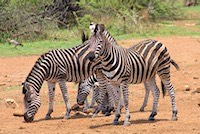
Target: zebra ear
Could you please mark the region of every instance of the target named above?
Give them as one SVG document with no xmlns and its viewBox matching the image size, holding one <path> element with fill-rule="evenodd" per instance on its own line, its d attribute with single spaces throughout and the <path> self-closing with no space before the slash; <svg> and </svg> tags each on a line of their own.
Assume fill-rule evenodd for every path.
<svg viewBox="0 0 200 134">
<path fill-rule="evenodd" d="M 100 31 L 101 34 L 105 29 L 105 28 L 104 24 L 99 24 L 99 28 L 98 28 Z"/>
<path fill-rule="evenodd" d="M 26 90 L 30 90 L 30 84 L 29 83 L 25 83 L 24 85 L 26 89 Z"/>
<path fill-rule="evenodd" d="M 23 82 L 22 85 L 23 86 L 22 89 L 23 87 L 22 92 L 24 94 L 26 94 L 27 90 L 30 90 L 30 84 L 28 83 Z"/>
<path fill-rule="evenodd" d="M 27 90 L 23 87 L 22 92 L 24 94 L 26 94 Z"/>
<path fill-rule="evenodd" d="M 96 25 L 92 22 L 91 22 L 89 27 L 92 34 L 93 33 L 95 32 Z"/>
</svg>

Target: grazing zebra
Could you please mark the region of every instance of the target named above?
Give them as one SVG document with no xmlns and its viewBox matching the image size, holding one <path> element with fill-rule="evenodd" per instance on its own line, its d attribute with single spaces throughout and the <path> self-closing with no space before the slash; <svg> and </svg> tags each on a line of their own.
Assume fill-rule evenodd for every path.
<svg viewBox="0 0 200 134">
<path fill-rule="evenodd" d="M 83 81 L 79 82 L 78 87 L 78 93 L 77 94 L 81 96 L 77 96 L 77 101 L 79 105 L 83 105 L 84 103 L 84 109 L 82 110 L 86 111 L 89 108 L 93 108 L 93 107 L 96 101 L 97 103 L 98 99 L 98 95 L 100 93 L 96 90 L 98 90 L 98 85 L 99 85 L 96 79 L 96 78 L 93 77 L 93 75 L 91 76 L 85 80 L 81 80 Z M 93 88 L 93 92 L 92 97 L 90 104 L 88 104 L 88 102 L 87 98 L 85 99 L 84 99 L 83 103 L 81 100 L 80 102 L 78 98 L 85 98 L 85 94 L 87 97 L 89 94 L 88 90 L 90 90 L 90 88 Z M 82 91 L 82 89 L 86 89 L 82 92 L 81 93 L 81 95 L 79 92 Z"/>
<path fill-rule="evenodd" d="M 98 104 L 100 100 L 99 99 L 99 87 L 98 89 L 99 84 L 98 82 L 95 74 L 93 74 L 93 75 L 86 79 L 81 81 L 80 83 L 79 81 L 78 87 L 77 98 L 77 102 L 80 106 L 81 105 L 85 104 L 84 109 L 85 110 L 87 110 L 89 108 L 94 108 L 95 101 Z M 103 102 L 104 110 L 103 108 L 102 113 L 106 115 L 106 116 L 110 115 L 110 112 L 114 109 L 113 102 L 112 98 L 109 97 L 108 92 L 106 92 L 106 96 L 105 94 L 102 104 Z M 87 103 L 87 96 L 89 95 L 90 91 L 90 89 L 93 89 L 93 92 L 91 101 L 90 105 L 86 104 L 84 103 Z"/>
<path fill-rule="evenodd" d="M 162 87 L 168 90 L 171 98 L 172 108 L 172 119 L 177 121 L 177 111 L 175 99 L 175 94 L 174 89 L 170 80 L 170 63 L 175 63 L 170 57 L 166 47 L 161 43 L 154 40 L 149 40 L 146 44 L 142 45 L 137 45 L 132 48 L 128 49 L 118 46 L 115 40 L 105 29 L 103 24 L 96 24 L 95 27 L 94 32 L 89 41 L 89 45 L 93 50 L 90 52 L 94 54 L 90 56 L 90 60 L 95 61 L 98 59 L 101 59 L 102 67 L 102 72 L 98 73 L 97 78 L 105 79 L 99 82 L 99 87 L 103 92 L 105 89 L 103 84 L 107 78 L 112 85 L 116 85 L 114 88 L 118 95 L 115 101 L 116 110 L 115 117 L 113 124 L 117 124 L 120 117 L 120 107 L 121 91 L 118 87 L 122 88 L 124 102 L 126 113 L 125 122 L 124 120 L 124 125 L 129 125 L 130 114 L 128 108 L 128 83 L 139 84 L 137 83 L 145 82 L 145 88 L 149 88 L 152 90 L 154 97 L 154 103 L 151 115 L 148 119 L 153 120 L 155 115 L 157 114 L 157 106 L 159 95 L 159 90 L 156 84 L 155 79 L 155 74 L 157 73 L 161 80 L 163 86 Z M 101 104 L 100 107 L 95 110 L 94 116 L 101 108 Z M 137 48 L 140 53 L 136 52 L 135 48 Z M 100 95 L 100 99 L 104 96 Z"/>
<path fill-rule="evenodd" d="M 55 83 L 58 82 L 63 96 L 66 107 L 66 113 L 64 117 L 65 119 L 69 118 L 71 109 L 68 99 L 67 87 L 66 86 L 66 81 L 71 82 L 79 82 L 87 78 L 94 73 L 95 70 L 98 65 L 100 65 L 100 62 L 92 63 L 88 60 L 88 58 L 91 54 L 89 49 L 88 42 L 89 41 L 85 41 L 83 44 L 69 49 L 62 49 L 52 50 L 40 56 L 33 67 L 32 68 L 25 81 L 23 84 L 22 92 L 24 95 L 24 104 L 25 108 L 24 119 L 27 122 L 31 122 L 34 120 L 34 116 L 38 110 L 41 104 L 39 95 L 40 89 L 42 85 L 44 80 L 46 80 L 48 85 L 49 91 L 49 108 L 45 118 L 48 119 L 52 117 L 50 116 L 53 111 L 53 104 L 55 87 Z"/>
</svg>

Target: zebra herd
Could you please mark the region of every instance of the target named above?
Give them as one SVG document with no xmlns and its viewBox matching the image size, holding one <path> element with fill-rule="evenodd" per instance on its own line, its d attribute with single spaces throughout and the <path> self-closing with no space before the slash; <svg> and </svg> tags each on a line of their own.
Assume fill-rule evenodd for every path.
<svg viewBox="0 0 200 134">
<path fill-rule="evenodd" d="M 53 111 L 53 104 L 55 88 L 55 84 L 57 81 L 61 89 L 66 108 L 66 112 L 64 119 L 69 118 L 71 109 L 68 99 L 68 94 L 66 84 L 66 82 L 79 82 L 77 100 L 78 105 L 83 105 L 86 101 L 91 87 L 94 87 L 93 98 L 97 103 L 97 107 L 93 114 L 94 118 L 103 109 L 104 105 L 108 105 L 109 113 L 114 107 L 115 117 L 112 124 L 116 125 L 119 124 L 119 119 L 121 115 L 121 109 L 123 105 L 125 109 L 125 118 L 124 125 L 130 125 L 130 115 L 128 105 L 129 105 L 128 98 L 128 84 L 135 84 L 144 83 L 146 91 L 144 101 L 140 111 L 143 111 L 147 103 L 150 89 L 153 94 L 153 106 L 152 111 L 149 117 L 149 120 L 154 120 L 154 117 L 157 113 L 157 109 L 160 92 L 155 80 L 155 76 L 157 73 L 161 80 L 163 96 L 167 90 L 168 91 L 171 99 L 172 111 L 172 120 L 177 120 L 177 111 L 174 88 L 170 80 L 170 64 L 174 65 L 178 69 L 179 69 L 178 65 L 172 60 L 166 47 L 160 42 L 153 40 L 145 40 L 127 49 L 118 45 L 116 41 L 105 28 L 103 24 L 95 24 L 91 23 L 90 28 L 92 35 L 88 40 L 84 38 L 81 45 L 68 49 L 62 49 L 52 50 L 40 56 L 33 67 L 23 84 L 24 104 L 25 108 L 24 119 L 27 122 L 31 122 L 34 120 L 34 116 L 37 112 L 41 104 L 39 94 L 43 81 L 46 80 L 48 84 L 49 94 L 49 109 L 44 119 L 50 119 Z M 93 103 L 90 107 L 94 105 Z"/>
</svg>

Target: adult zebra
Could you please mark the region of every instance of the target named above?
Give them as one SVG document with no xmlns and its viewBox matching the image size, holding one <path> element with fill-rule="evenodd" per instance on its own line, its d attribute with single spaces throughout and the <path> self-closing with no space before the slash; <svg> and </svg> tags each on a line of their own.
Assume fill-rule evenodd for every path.
<svg viewBox="0 0 200 134">
<path fill-rule="evenodd" d="M 78 84 L 77 101 L 77 102 L 79 105 L 83 105 L 84 103 L 84 110 L 87 110 L 89 108 L 94 108 L 94 103 L 100 104 L 102 103 L 104 105 L 105 111 L 102 113 L 105 113 L 106 117 L 108 115 L 110 115 L 110 113 L 113 109 L 113 99 L 111 98 L 106 98 L 110 96 L 108 94 L 106 97 L 105 95 L 103 100 L 99 100 L 99 84 L 95 74 L 94 74 L 88 78 L 82 81 Z M 149 88 L 147 85 L 147 82 L 144 82 L 145 88 L 145 96 L 143 101 L 142 106 L 141 106 L 139 111 L 144 111 L 144 109 L 147 105 L 149 96 L 150 90 L 154 90 L 153 88 Z M 90 105 L 86 104 L 88 95 L 89 95 L 91 90 L 93 90 L 93 92 Z M 178 71 L 179 67 L 173 60 L 172 60 L 171 59 L 171 64 L 175 66 Z M 152 93 L 156 93 L 154 96 L 155 97 L 159 97 L 159 92 L 157 93 L 156 94 L 157 89 L 156 91 Z M 162 88 L 163 96 L 165 96 L 165 94 L 166 90 Z M 150 115 L 149 120 L 154 120 L 154 117 L 151 117 Z M 121 104 L 121 107 L 123 107 L 123 104 Z M 157 106 L 153 106 L 154 109 Z M 155 101 L 154 105 L 157 104 Z M 103 101 L 103 102 L 99 102 L 99 101 Z M 107 90 L 106 92 L 108 93 Z M 151 110 L 154 111 L 156 110 Z M 156 100 L 158 100 L 157 98 Z"/>
<path fill-rule="evenodd" d="M 52 50 L 40 56 L 33 67 L 32 68 L 25 81 L 23 85 L 22 91 L 24 95 L 24 104 L 25 108 L 24 119 L 27 122 L 31 122 L 34 120 L 34 116 L 37 112 L 41 104 L 39 95 L 40 89 L 42 85 L 44 80 L 46 80 L 48 85 L 49 91 L 49 108 L 45 118 L 48 119 L 52 117 L 50 116 L 53 111 L 53 101 L 54 97 L 55 83 L 58 82 L 63 96 L 66 107 L 66 113 L 64 117 L 65 119 L 69 118 L 71 109 L 70 105 L 68 101 L 68 96 L 66 84 L 66 81 L 71 82 L 80 82 L 80 80 L 83 80 L 87 78 L 94 73 L 95 69 L 99 64 L 100 66 L 100 62 L 92 63 L 88 60 L 88 58 L 91 54 L 89 49 L 88 42 L 89 41 L 85 41 L 83 44 L 69 49 L 62 49 Z"/>
<path fill-rule="evenodd" d="M 135 83 L 147 82 L 144 84 L 150 88 L 154 89 L 155 93 L 152 94 L 159 96 L 159 90 L 156 85 L 155 80 L 155 74 L 158 74 L 163 84 L 163 87 L 169 90 L 170 95 L 172 104 L 172 113 L 173 111 L 172 118 L 173 120 L 177 120 L 177 110 L 175 100 L 175 96 L 174 89 L 171 83 L 170 78 L 170 62 L 172 61 L 167 50 L 165 46 L 159 42 L 150 40 L 149 45 L 142 46 L 147 48 L 144 49 L 138 45 L 138 47 L 140 54 L 139 54 L 133 49 L 126 49 L 118 46 L 115 40 L 105 29 L 103 24 L 96 24 L 94 30 L 94 32 L 90 39 L 89 44 L 92 49 L 93 54 L 91 58 L 93 62 L 94 60 L 101 59 L 103 71 L 97 75 L 97 80 L 99 76 L 102 80 L 105 74 L 105 82 L 107 78 L 112 84 L 115 83 L 116 87 L 120 86 L 123 92 L 123 96 L 126 113 L 125 122 L 124 120 L 124 125 L 129 125 L 130 114 L 128 108 L 128 83 L 132 83 L 137 84 Z M 117 107 L 113 124 L 118 124 L 118 120 L 120 117 L 120 106 L 119 104 L 121 96 L 120 90 L 116 89 L 118 93 L 117 101 L 115 101 Z M 152 108 L 156 111 L 152 111 L 152 112 L 149 118 L 152 120 L 157 113 L 157 104 Z M 101 91 L 105 90 L 103 86 L 103 81 L 100 84 Z M 154 100 L 154 104 L 158 102 L 158 100 Z M 154 97 L 154 99 L 158 99 L 158 97 Z M 97 113 L 100 108 L 98 108 L 96 112 Z M 143 51 L 147 49 L 149 51 Z M 101 98 L 104 95 L 100 95 Z"/>
<path fill-rule="evenodd" d="M 92 102 L 90 106 L 91 109 L 94 105 L 94 99 L 97 103 L 98 104 L 102 104 L 98 102 L 100 101 L 104 101 L 106 99 L 102 100 L 99 100 L 99 90 L 98 86 L 94 86 L 96 85 L 100 85 L 96 83 L 98 82 L 98 81 L 95 74 L 94 74 L 87 79 L 80 82 L 78 86 L 77 99 L 78 104 L 83 104 L 86 99 L 87 101 L 87 96 L 89 95 L 91 87 L 92 89 L 93 87 L 93 91 Z M 154 40 L 152 40 L 148 39 L 150 40 L 145 40 L 138 43 L 134 45 L 130 48 L 128 49 L 134 49 L 140 53 L 149 53 L 149 51 L 147 48 L 148 45 L 151 45 L 152 48 L 154 45 L 158 45 L 158 42 Z M 143 103 L 140 109 L 140 111 L 144 111 L 144 109 L 147 105 L 149 94 L 150 90 L 156 90 L 154 91 L 152 92 L 155 93 L 154 97 L 159 98 L 159 90 L 157 90 L 159 88 L 153 89 L 155 88 L 149 88 L 147 81 L 145 83 L 144 81 L 145 89 L 145 95 Z M 174 62 L 176 61 L 172 60 L 168 63 L 170 64 L 170 63 L 176 67 L 176 69 L 179 69 L 179 66 Z M 165 93 L 166 90 L 162 88 L 163 95 L 164 97 Z M 154 117 L 151 117 L 150 115 L 149 120 L 154 120 Z M 157 105 L 157 102 L 152 103 L 155 105 Z M 153 108 L 156 108 L 158 106 L 153 106 Z M 109 108 L 106 108 L 109 110 L 106 112 L 110 112 Z M 152 111 L 156 111 L 156 109 L 152 109 Z M 160 61 L 161 63 L 166 61 Z M 112 99 L 111 101 L 108 103 L 112 103 Z M 155 101 L 159 99 L 154 99 Z M 147 57 L 145 58 L 149 58 L 151 57 Z M 148 61 L 148 59 L 145 60 Z M 108 113 L 107 113 L 108 115 L 110 114 Z M 156 81 L 155 84 L 156 86 Z M 152 55 L 151 53 L 150 55 Z M 112 107 L 111 108 L 112 110 Z"/>
</svg>

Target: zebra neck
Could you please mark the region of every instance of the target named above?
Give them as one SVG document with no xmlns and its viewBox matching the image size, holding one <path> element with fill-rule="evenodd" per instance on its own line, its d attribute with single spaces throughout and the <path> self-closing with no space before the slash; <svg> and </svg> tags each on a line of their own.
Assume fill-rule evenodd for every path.
<svg viewBox="0 0 200 134">
<path fill-rule="evenodd" d="M 103 67 L 103 71 L 102 71 L 107 78 L 113 81 L 117 81 L 122 77 L 125 75 L 126 71 L 127 55 L 126 51 L 122 47 L 116 46 L 111 46 L 113 47 L 109 47 L 111 48 L 106 50 L 109 51 L 103 56 L 102 57 L 102 62 L 101 60 Z"/>
<path fill-rule="evenodd" d="M 25 82 L 31 83 L 32 87 L 33 87 L 33 90 L 34 88 L 36 92 L 39 93 L 42 86 L 44 80 L 45 80 L 44 76 L 35 76 L 31 74 L 31 75 L 28 76 Z"/>
<path fill-rule="evenodd" d="M 124 48 L 118 45 L 114 38 L 106 31 L 103 32 L 104 37 L 103 38 L 105 41 L 105 46 L 102 51 L 101 57 L 101 61 L 103 66 L 103 70 L 102 71 L 107 78 L 113 81 L 117 81 L 122 77 L 125 75 L 126 71 L 127 49 Z"/>
<path fill-rule="evenodd" d="M 25 82 L 27 82 L 31 84 L 34 89 L 35 89 L 38 94 L 39 92 L 44 80 L 46 79 L 46 75 L 49 69 L 48 68 L 43 62 L 45 59 L 44 59 L 46 56 L 46 54 L 45 54 L 41 56 L 37 61 L 33 67 L 31 71 L 27 77 Z"/>
<path fill-rule="evenodd" d="M 103 34 L 109 43 L 113 45 L 118 45 L 116 41 L 110 34 L 108 31 L 104 30 Z"/>
</svg>

